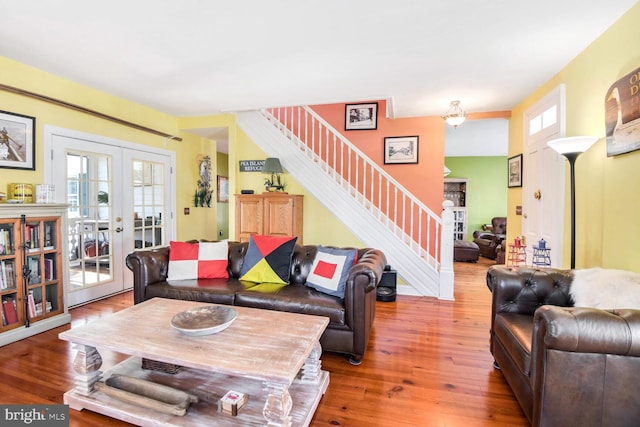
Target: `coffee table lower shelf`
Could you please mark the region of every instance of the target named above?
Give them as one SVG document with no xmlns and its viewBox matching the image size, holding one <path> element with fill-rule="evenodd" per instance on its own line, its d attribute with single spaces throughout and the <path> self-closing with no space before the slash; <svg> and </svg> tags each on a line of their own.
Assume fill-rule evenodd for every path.
<svg viewBox="0 0 640 427">
<path fill-rule="evenodd" d="M 208 400 L 200 399 L 200 402 L 191 405 L 185 416 L 176 416 L 164 414 L 113 398 L 96 389 L 88 395 L 84 395 L 73 389 L 64 394 L 64 403 L 77 410 L 85 409 L 140 426 L 201 426 L 205 425 L 226 426 L 265 426 L 266 421 L 262 413 L 267 396 L 267 391 L 263 390 L 264 384 L 257 380 L 198 370 L 184 367 L 176 374 L 141 369 L 141 358 L 131 357 L 103 373 L 102 380 L 107 379 L 113 374 L 128 375 L 191 392 L 196 395 L 214 398 Z M 288 389 L 293 403 L 291 414 L 293 426 L 308 426 L 319 403 L 329 384 L 329 373 L 322 370 L 318 384 L 295 380 Z M 234 416 L 218 411 L 217 399 L 229 390 L 240 391 L 249 395 L 248 403 Z"/>
</svg>

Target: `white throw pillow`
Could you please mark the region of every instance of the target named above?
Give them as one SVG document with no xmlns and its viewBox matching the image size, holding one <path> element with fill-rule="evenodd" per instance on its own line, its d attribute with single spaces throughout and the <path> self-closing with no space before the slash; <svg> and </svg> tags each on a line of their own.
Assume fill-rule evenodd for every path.
<svg viewBox="0 0 640 427">
<path fill-rule="evenodd" d="M 571 285 L 570 292 L 576 307 L 591 307 L 603 309 L 621 309 L 625 308 L 640 309 L 640 274 L 633 272 L 622 270 L 595 268 L 574 270 L 574 277 Z"/>
</svg>

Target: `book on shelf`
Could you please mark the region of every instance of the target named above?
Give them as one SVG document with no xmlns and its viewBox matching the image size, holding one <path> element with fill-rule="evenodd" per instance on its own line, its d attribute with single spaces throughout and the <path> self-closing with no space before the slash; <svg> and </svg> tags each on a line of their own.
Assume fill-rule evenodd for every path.
<svg viewBox="0 0 640 427">
<path fill-rule="evenodd" d="M 53 238 L 53 227 L 51 223 L 45 223 L 44 226 L 44 250 L 49 250 L 54 249 Z"/>
<path fill-rule="evenodd" d="M 29 291 L 28 296 L 28 304 L 29 318 L 33 318 L 37 316 L 35 302 L 33 294 L 33 291 Z"/>
<path fill-rule="evenodd" d="M 4 316 L 6 321 L 5 325 L 9 325 L 18 322 L 17 309 L 16 299 L 6 299 L 2 301 L 3 311 Z"/>
<path fill-rule="evenodd" d="M 28 260 L 28 265 L 30 273 L 29 274 L 29 284 L 36 284 L 41 282 L 40 274 L 40 267 L 39 258 L 35 257 L 29 257 Z"/>
<path fill-rule="evenodd" d="M 5 262 L 4 260 L 0 262 L 0 289 L 6 289 L 8 288 L 6 274 L 6 267 Z"/>
<path fill-rule="evenodd" d="M 41 316 L 43 313 L 43 308 L 42 301 L 36 301 L 35 304 L 35 310 L 36 316 Z M 45 307 L 46 313 L 48 313 L 52 311 L 52 305 L 50 301 L 45 301 Z"/>
<path fill-rule="evenodd" d="M 13 265 L 13 261 L 8 261 L 2 260 L 0 263 L 0 289 L 15 289 L 15 278 Z"/>
<path fill-rule="evenodd" d="M 248 395 L 244 393 L 230 390 L 218 401 L 218 410 L 225 413 L 235 416 L 237 415 L 239 410 L 247 403 L 248 399 Z"/>
<path fill-rule="evenodd" d="M 6 228 L 2 228 L 0 231 L 0 255 L 7 255 L 12 253 L 12 243 L 11 234 L 10 230 Z"/>
<path fill-rule="evenodd" d="M 44 258 L 44 267 L 45 281 L 50 281 L 54 280 L 54 268 L 53 259 L 48 258 Z"/>
</svg>

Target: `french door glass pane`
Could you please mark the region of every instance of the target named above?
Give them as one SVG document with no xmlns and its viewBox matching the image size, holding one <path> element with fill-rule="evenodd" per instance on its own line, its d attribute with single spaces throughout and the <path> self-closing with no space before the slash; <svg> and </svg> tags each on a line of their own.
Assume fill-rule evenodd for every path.
<svg viewBox="0 0 640 427">
<path fill-rule="evenodd" d="M 164 229 L 163 208 L 165 203 L 164 196 L 165 192 L 164 167 L 163 163 L 158 163 L 140 160 L 134 160 L 132 164 L 134 221 L 134 248 L 161 246 L 164 241 Z"/>
<path fill-rule="evenodd" d="M 68 231 L 71 291 L 100 284 L 112 280 L 111 267 L 112 263 L 109 247 L 111 229 L 110 225 L 111 209 L 109 197 L 112 193 L 111 170 L 111 157 L 92 153 L 74 152 L 68 151 L 67 156 L 67 201 L 70 205 L 68 212 L 68 219 L 69 227 Z"/>
</svg>

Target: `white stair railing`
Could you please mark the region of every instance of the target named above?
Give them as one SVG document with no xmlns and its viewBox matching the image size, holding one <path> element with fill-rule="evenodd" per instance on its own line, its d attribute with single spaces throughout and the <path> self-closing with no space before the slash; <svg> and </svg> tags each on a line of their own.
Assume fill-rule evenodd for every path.
<svg viewBox="0 0 640 427">
<path fill-rule="evenodd" d="M 273 108 L 262 110 L 261 114 L 277 128 L 299 149 L 329 176 L 346 190 L 382 224 L 390 230 L 420 257 L 425 260 L 429 268 L 438 271 L 440 266 L 440 252 L 442 223 L 439 217 L 398 182 L 307 106 Z"/>
</svg>

